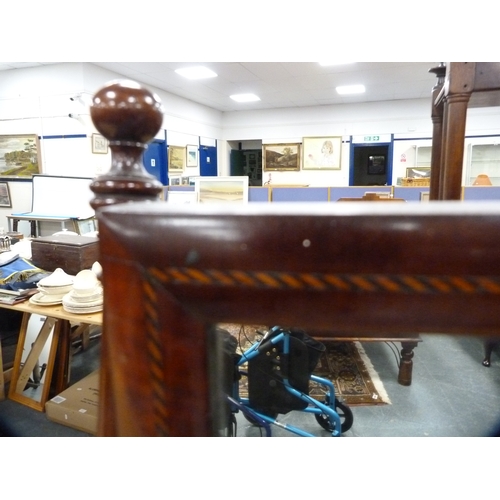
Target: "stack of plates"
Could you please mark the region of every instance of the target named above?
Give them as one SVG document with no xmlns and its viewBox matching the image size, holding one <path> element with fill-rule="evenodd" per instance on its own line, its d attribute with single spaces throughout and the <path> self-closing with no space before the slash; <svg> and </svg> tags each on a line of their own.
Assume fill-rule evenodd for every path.
<svg viewBox="0 0 500 500">
<path fill-rule="evenodd" d="M 102 310 L 103 304 L 103 291 L 102 286 L 95 273 L 90 270 L 85 270 L 78 273 L 75 278 L 71 290 L 63 296 L 62 300 L 63 308 L 69 312 L 79 314 L 84 314 L 97 312 Z"/>
<path fill-rule="evenodd" d="M 67 274 L 60 268 L 57 268 L 53 273 L 39 281 L 37 285 L 39 292 L 29 298 L 29 302 L 35 305 L 47 306 L 61 304 L 64 296 L 66 294 L 72 289 L 74 277 Z"/>
</svg>

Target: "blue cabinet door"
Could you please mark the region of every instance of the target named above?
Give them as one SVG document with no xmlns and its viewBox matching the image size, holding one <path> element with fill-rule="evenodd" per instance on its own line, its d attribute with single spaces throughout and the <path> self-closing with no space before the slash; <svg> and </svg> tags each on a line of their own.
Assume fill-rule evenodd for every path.
<svg viewBox="0 0 500 500">
<path fill-rule="evenodd" d="M 164 140 L 155 140 L 149 144 L 143 155 L 143 161 L 146 171 L 157 178 L 163 185 L 168 185 L 167 157 L 166 154 L 166 144 Z"/>
<path fill-rule="evenodd" d="M 200 176 L 217 176 L 217 148 L 210 146 L 201 146 L 199 154 L 200 164 Z"/>
</svg>

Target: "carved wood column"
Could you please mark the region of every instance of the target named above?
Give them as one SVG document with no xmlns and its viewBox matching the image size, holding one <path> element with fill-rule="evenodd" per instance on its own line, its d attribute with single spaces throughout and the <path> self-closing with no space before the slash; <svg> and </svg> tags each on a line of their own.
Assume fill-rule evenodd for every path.
<svg viewBox="0 0 500 500">
<path fill-rule="evenodd" d="M 444 106 L 444 133 L 446 138 L 442 153 L 442 163 L 441 182 L 442 186 L 440 194 L 440 199 L 447 200 L 461 200 L 461 194 L 463 163 L 464 148 L 465 126 L 468 103 L 470 98 L 470 94 L 463 93 L 445 97 Z"/>
<path fill-rule="evenodd" d="M 462 63 L 448 62 L 446 69 L 446 75 L 440 99 L 443 103 L 443 129 L 441 151 L 440 191 L 438 199 L 447 200 L 461 200 L 461 195 L 464 148 L 464 141 L 466 126 L 467 109 L 474 86 L 476 67 L 476 63 Z"/>
<path fill-rule="evenodd" d="M 438 67 L 432 68 L 428 71 L 437 75 L 437 81 L 432 90 L 431 111 L 431 117 L 433 124 L 431 163 L 430 200 L 436 200 L 440 198 L 440 192 L 442 185 L 441 175 L 443 170 L 441 157 L 442 151 L 443 117 L 443 103 L 436 104 L 436 100 L 443 86 L 446 68 L 443 62 Z"/>
</svg>

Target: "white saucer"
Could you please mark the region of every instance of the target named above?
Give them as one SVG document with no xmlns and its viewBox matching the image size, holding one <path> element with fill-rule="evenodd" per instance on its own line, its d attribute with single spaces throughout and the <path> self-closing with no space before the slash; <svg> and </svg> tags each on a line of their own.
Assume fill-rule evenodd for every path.
<svg viewBox="0 0 500 500">
<path fill-rule="evenodd" d="M 68 312 L 70 312 L 76 314 L 86 314 L 98 312 L 102 310 L 103 308 L 102 304 L 90 307 L 72 307 L 66 304 L 63 304 L 63 309 Z"/>
<path fill-rule="evenodd" d="M 96 290 L 91 293 L 93 294 L 83 295 L 78 294 L 74 289 L 67 294 L 67 298 L 65 299 L 73 304 L 87 304 L 90 302 L 98 301 L 102 301 L 103 295 L 102 288 Z"/>
<path fill-rule="evenodd" d="M 73 299 L 70 293 L 66 294 L 62 299 L 63 306 L 70 308 L 74 310 L 79 309 L 85 309 L 92 308 L 97 306 L 102 307 L 103 299 L 102 294 L 94 300 L 82 302 L 76 301 Z"/>
<path fill-rule="evenodd" d="M 29 302 L 35 305 L 46 306 L 60 304 L 62 303 L 62 297 L 64 296 L 58 295 L 47 295 L 40 292 L 30 297 Z"/>
</svg>

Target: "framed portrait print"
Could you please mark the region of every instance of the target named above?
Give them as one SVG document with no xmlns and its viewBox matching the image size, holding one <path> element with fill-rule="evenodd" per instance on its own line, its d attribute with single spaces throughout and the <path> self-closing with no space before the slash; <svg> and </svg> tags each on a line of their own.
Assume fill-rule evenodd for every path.
<svg viewBox="0 0 500 500">
<path fill-rule="evenodd" d="M 0 136 L 0 177 L 31 177 L 32 175 L 40 173 L 40 151 L 38 135 L 34 134 L 29 134 L 25 135 L 4 135 Z"/>
<path fill-rule="evenodd" d="M 198 165 L 198 147 L 194 145 L 187 145 L 186 148 L 186 167 L 197 167 Z"/>
<path fill-rule="evenodd" d="M 307 170 L 340 170 L 342 139 L 341 137 L 304 137 L 302 145 L 303 158 L 302 165 L 302 169 Z"/>
<path fill-rule="evenodd" d="M 99 134 L 92 134 L 92 153 L 95 154 L 107 154 L 108 152 L 108 142 L 106 138 Z"/>
<path fill-rule="evenodd" d="M 285 143 L 283 144 L 267 144 L 263 145 L 262 165 L 264 171 L 300 171 L 300 143 Z"/>
<path fill-rule="evenodd" d="M 182 174 L 186 165 L 186 147 L 172 146 L 168 146 L 168 173 L 174 175 L 178 175 Z"/>
<path fill-rule="evenodd" d="M 10 194 L 9 186 L 7 182 L 0 182 L 0 207 L 6 207 L 11 208 L 12 206 Z"/>
</svg>

